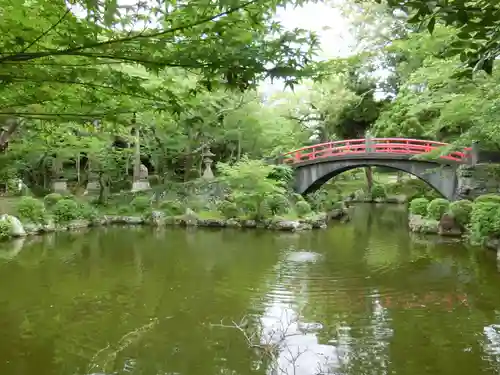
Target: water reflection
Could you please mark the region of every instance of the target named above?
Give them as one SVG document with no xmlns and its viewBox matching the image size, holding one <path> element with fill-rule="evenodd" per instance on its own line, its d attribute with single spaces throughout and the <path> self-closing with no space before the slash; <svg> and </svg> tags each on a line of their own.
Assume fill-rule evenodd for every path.
<svg viewBox="0 0 500 375">
<path fill-rule="evenodd" d="M 31 375 L 88 374 L 175 374 L 190 375 L 225 374 L 313 375 L 320 374 L 354 375 L 373 374 L 496 374 L 500 368 L 499 276 L 494 254 L 464 247 L 456 242 L 410 236 L 406 229 L 406 212 L 394 206 L 354 207 L 352 222 L 332 226 L 329 230 L 289 234 L 260 231 L 136 229 L 107 228 L 86 233 L 67 233 L 29 238 L 5 244 L 0 252 L 0 323 L 0 373 Z"/>
<path fill-rule="evenodd" d="M 319 322 L 307 322 L 301 314 L 296 302 L 307 293 L 307 264 L 316 262 L 322 256 L 317 253 L 302 251 L 296 252 L 287 252 L 283 254 L 284 259 L 279 262 L 276 273 L 279 277 L 278 285 L 269 293 L 270 298 L 260 322 L 263 328 L 261 339 L 261 345 L 268 346 L 273 344 L 276 351 L 273 355 L 272 361 L 267 373 L 271 375 L 286 374 L 304 375 L 313 373 L 318 374 L 322 373 L 334 363 L 336 364 L 338 355 L 335 346 L 320 344 L 315 332 L 323 327 Z M 293 285 L 292 290 L 288 294 L 286 286 Z"/>
<path fill-rule="evenodd" d="M 494 352 L 489 348 L 494 339 L 500 337 L 493 328 L 487 328 L 488 340 L 482 343 L 483 355 L 479 355 L 477 336 L 482 327 L 472 327 L 468 320 L 483 321 L 476 314 L 483 315 L 485 311 L 477 306 L 477 298 L 473 298 L 479 264 L 473 249 L 468 251 L 452 240 L 438 241 L 434 238 L 413 240 L 403 226 L 406 212 L 386 207 L 353 211 L 354 219 L 349 226 L 338 226 L 320 234 L 312 242 L 309 234 L 303 235 L 303 242 L 308 241 L 310 252 L 304 251 L 301 242 L 283 254 L 275 273 L 273 286 L 266 299 L 267 307 L 261 320 L 265 332 L 263 342 L 273 336 L 273 342 L 279 342 L 279 350 L 268 374 L 394 374 L 399 373 L 418 374 L 422 372 L 421 361 L 434 357 L 432 350 L 443 353 L 444 358 L 425 366 L 425 373 L 477 373 L 477 368 L 486 373 L 494 369 L 479 358 Z M 464 362 L 472 360 L 466 355 L 457 360 L 458 353 L 477 353 L 474 360 L 476 368 Z M 430 340 L 437 341 L 438 345 L 429 345 Z M 405 362 L 402 358 L 415 358 Z M 494 374 L 500 369 L 496 364 Z M 489 278 L 493 268 L 489 266 Z"/>
</svg>

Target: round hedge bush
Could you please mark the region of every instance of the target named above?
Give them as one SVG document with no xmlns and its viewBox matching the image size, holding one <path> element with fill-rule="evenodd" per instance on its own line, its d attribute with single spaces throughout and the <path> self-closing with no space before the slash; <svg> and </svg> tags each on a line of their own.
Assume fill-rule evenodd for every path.
<svg viewBox="0 0 500 375">
<path fill-rule="evenodd" d="M 500 195 L 490 194 L 486 194 L 478 197 L 474 200 L 475 203 L 488 202 L 496 203 L 500 204 Z"/>
<path fill-rule="evenodd" d="M 19 216 L 24 219 L 28 220 L 33 223 L 43 223 L 45 219 L 45 207 L 43 202 L 35 198 L 26 196 L 21 198 L 17 203 L 16 210 Z"/>
<path fill-rule="evenodd" d="M 160 210 L 164 212 L 167 216 L 173 216 L 180 215 L 184 213 L 184 209 L 182 204 L 180 201 L 176 200 L 165 200 L 160 202 L 159 206 Z"/>
<path fill-rule="evenodd" d="M 384 186 L 379 184 L 377 184 L 372 186 L 371 195 L 372 199 L 378 199 L 380 198 L 385 199 L 387 196 L 387 194 Z"/>
<path fill-rule="evenodd" d="M 419 198 L 415 198 L 411 200 L 409 208 L 411 213 L 414 215 L 426 216 L 427 214 L 427 208 L 429 204 L 429 200 L 425 198 L 421 197 Z"/>
<path fill-rule="evenodd" d="M 228 219 L 233 218 L 235 218 L 239 216 L 239 210 L 236 204 L 234 202 L 224 201 L 226 200 L 219 202 L 217 208 L 224 218 Z"/>
<path fill-rule="evenodd" d="M 66 223 L 73 220 L 78 219 L 80 215 L 80 208 L 77 202 L 71 199 L 62 199 L 55 204 L 52 209 L 52 213 L 54 217 L 55 222 L 60 223 Z"/>
<path fill-rule="evenodd" d="M 49 208 L 54 206 L 56 203 L 64 198 L 62 194 L 58 193 L 52 193 L 47 195 L 43 198 L 45 206 Z"/>
<path fill-rule="evenodd" d="M 98 210 L 93 206 L 87 203 L 81 203 L 79 204 L 78 205 L 78 209 L 79 211 L 77 216 L 87 220 L 93 222 L 98 219 L 100 215 Z"/>
<path fill-rule="evenodd" d="M 288 200 L 285 195 L 279 194 L 274 194 L 267 198 L 266 197 L 266 202 L 270 210 L 272 215 L 280 215 L 284 214 L 288 212 L 290 208 L 290 204 Z"/>
<path fill-rule="evenodd" d="M 473 203 L 468 200 L 461 200 L 450 203 L 449 210 L 455 221 L 459 225 L 463 228 L 470 222 L 470 218 L 473 207 Z"/>
<path fill-rule="evenodd" d="M 296 203 L 295 208 L 296 212 L 300 217 L 304 216 L 312 212 L 311 206 L 308 202 L 304 201 L 300 201 Z"/>
<path fill-rule="evenodd" d="M 12 231 L 12 223 L 7 219 L 3 219 L 5 220 L 0 220 L 0 241 L 6 240 L 6 239 L 10 238 Z"/>
<path fill-rule="evenodd" d="M 130 204 L 133 210 L 138 213 L 143 213 L 147 211 L 151 206 L 150 198 L 146 196 L 137 196 L 132 200 Z"/>
<path fill-rule="evenodd" d="M 435 199 L 434 199 L 428 204 L 427 209 L 427 217 L 431 219 L 438 220 L 440 220 L 443 215 L 448 211 L 450 205 L 449 201 L 443 198 L 437 198 Z"/>
<path fill-rule="evenodd" d="M 485 239 L 498 237 L 500 234 L 500 204 L 489 201 L 484 201 L 482 202 L 474 203 L 470 217 L 470 237 L 472 242 L 478 244 L 482 243 Z"/>
<path fill-rule="evenodd" d="M 294 204 L 300 201 L 304 201 L 304 197 L 302 195 L 295 193 L 294 192 L 291 196 L 292 200 Z"/>
</svg>

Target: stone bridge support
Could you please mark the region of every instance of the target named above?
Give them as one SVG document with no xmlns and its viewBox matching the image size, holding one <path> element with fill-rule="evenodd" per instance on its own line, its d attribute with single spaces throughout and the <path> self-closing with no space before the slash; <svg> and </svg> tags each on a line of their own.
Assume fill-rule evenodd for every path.
<svg viewBox="0 0 500 375">
<path fill-rule="evenodd" d="M 374 150 L 372 139 L 368 138 L 362 143 L 364 152 L 343 152 L 328 156 L 324 156 L 324 145 L 319 145 L 317 150 L 312 146 L 304 150 L 296 150 L 297 154 L 302 157 L 312 156 L 312 160 L 294 161 L 292 165 L 295 170 L 295 191 L 300 194 L 307 194 L 315 191 L 332 178 L 346 171 L 357 168 L 371 166 L 388 167 L 408 173 L 424 181 L 448 200 L 473 199 L 482 194 L 500 194 L 500 151 L 481 151 L 478 142 L 473 142 L 470 148 L 466 149 L 467 157 L 463 159 L 449 159 L 439 158 L 431 160 L 419 159 L 405 150 L 398 150 L 401 141 L 410 148 L 416 143 L 415 147 L 420 147 L 417 140 L 393 139 L 395 150 L 390 149 L 391 144 L 387 143 L 388 151 L 382 150 Z M 355 140 L 354 148 L 361 144 Z M 346 144 L 353 141 L 344 141 Z M 334 146 L 338 148 L 337 141 Z M 420 149 L 416 149 L 418 155 Z"/>
<path fill-rule="evenodd" d="M 390 167 L 413 175 L 424 181 L 441 194 L 444 198 L 451 200 L 459 199 L 457 188 L 460 184 L 459 182 L 458 165 L 441 164 L 433 161 L 416 160 L 401 158 L 401 155 L 396 159 L 394 155 L 383 157 L 383 155 L 377 154 L 371 156 L 367 155 L 357 158 L 352 154 L 349 158 L 341 159 L 325 160 L 325 159 L 302 163 L 295 168 L 295 189 L 298 194 L 307 194 L 313 192 L 319 188 L 330 179 L 346 171 L 357 168 L 371 166 Z"/>
</svg>

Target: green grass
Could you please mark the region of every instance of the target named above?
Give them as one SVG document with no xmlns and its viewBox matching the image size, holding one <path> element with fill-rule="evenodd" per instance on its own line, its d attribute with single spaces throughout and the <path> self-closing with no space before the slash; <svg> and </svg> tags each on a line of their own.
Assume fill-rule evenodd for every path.
<svg viewBox="0 0 500 375">
<path fill-rule="evenodd" d="M 21 197 L 0 197 L 0 214 L 6 214 L 15 215 L 16 213 L 16 205 L 18 201 L 19 201 Z"/>
<path fill-rule="evenodd" d="M 213 219 L 220 220 L 225 218 L 219 212 L 215 211 L 201 211 L 196 213 L 196 216 L 201 219 Z"/>
</svg>

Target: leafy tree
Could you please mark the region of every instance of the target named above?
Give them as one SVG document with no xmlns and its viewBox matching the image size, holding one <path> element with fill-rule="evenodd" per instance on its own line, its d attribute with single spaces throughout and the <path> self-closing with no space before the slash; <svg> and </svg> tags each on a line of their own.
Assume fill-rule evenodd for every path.
<svg viewBox="0 0 500 375">
<path fill-rule="evenodd" d="M 384 109 L 373 128 L 375 133 L 382 136 L 405 137 L 432 139 L 463 145 L 470 145 L 473 140 L 480 141 L 485 148 L 498 149 L 500 145 L 498 135 L 498 117 L 495 110 L 497 103 L 495 88 L 498 84 L 498 75 L 494 72 L 491 77 L 479 72 L 473 80 L 462 79 L 455 76 L 458 59 L 453 57 L 444 59 L 436 57 L 436 52 L 443 48 L 454 37 L 448 28 L 437 27 L 433 36 L 415 33 L 411 35 L 405 40 L 399 40 L 387 49 L 389 53 L 403 56 L 395 67 L 394 72 L 399 75 L 401 84 L 398 94 L 391 104 Z"/>
<path fill-rule="evenodd" d="M 80 1 L 69 3 L 63 1 L 32 0 L 21 5 L 11 0 L 2 0 L 0 6 L 5 10 L 2 17 L 0 42 L 3 46 L 0 61 L 0 74 L 2 79 L 0 119 L 5 125 L 0 137 L 0 147 L 4 147 L 11 136 L 19 127 L 21 118 L 66 121 L 91 122 L 96 119 L 109 120 L 115 126 L 129 124 L 134 113 L 142 112 L 144 108 L 180 113 L 185 98 L 179 98 L 172 85 L 165 85 L 165 80 L 172 80 L 174 75 L 185 76 L 189 73 L 197 84 L 188 93 L 193 97 L 201 90 L 213 91 L 223 86 L 243 90 L 253 87 L 264 77 L 283 78 L 287 85 L 292 85 L 304 75 L 312 73 L 308 66 L 317 45 L 315 36 L 303 30 L 285 31 L 279 23 L 271 19 L 277 7 L 294 3 L 268 0 L 217 2 L 203 0 L 184 2 L 141 3 L 137 8 L 119 6 L 112 0 L 102 2 Z"/>
<path fill-rule="evenodd" d="M 438 23 L 454 27 L 456 31 L 454 41 L 448 45 L 444 56 L 460 56 L 460 60 L 469 66 L 464 73 L 470 76 L 474 71 L 483 70 L 491 75 L 495 59 L 500 53 L 500 42 L 497 37 L 500 24 L 500 2 L 496 0 L 450 1 L 416 0 L 387 0 L 388 7 L 400 9 L 409 14 L 408 23 L 423 25 L 432 33 Z"/>
<path fill-rule="evenodd" d="M 238 207 L 244 208 L 247 213 L 259 219 L 267 216 L 267 212 L 266 199 L 275 195 L 282 195 L 286 192 L 281 181 L 271 178 L 269 178 L 274 170 L 273 166 L 267 165 L 260 161 L 252 161 L 244 158 L 233 165 L 220 163 L 218 167 L 221 173 L 220 181 L 229 187 L 231 191 L 232 198 Z"/>
<path fill-rule="evenodd" d="M 385 102 L 376 99 L 377 83 L 369 74 L 371 68 L 362 55 L 358 55 L 353 58 L 334 60 L 324 65 L 325 72 L 330 72 L 329 76 L 313 85 L 310 104 L 312 112 L 317 114 L 318 125 L 317 129 L 320 142 L 326 142 L 332 139 L 351 139 L 364 138 L 378 117 Z M 365 168 L 369 192 L 372 187 L 372 177 L 371 168 Z"/>
</svg>

